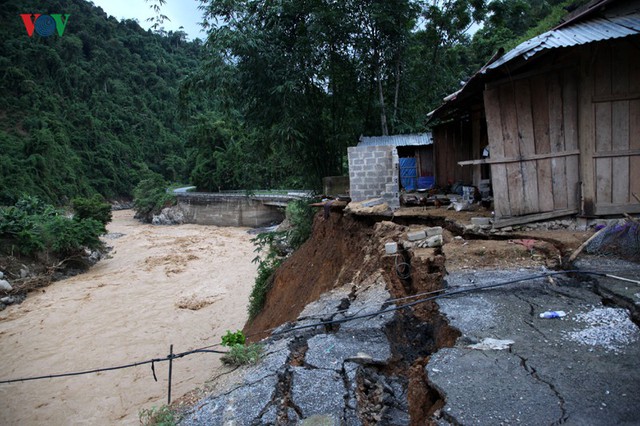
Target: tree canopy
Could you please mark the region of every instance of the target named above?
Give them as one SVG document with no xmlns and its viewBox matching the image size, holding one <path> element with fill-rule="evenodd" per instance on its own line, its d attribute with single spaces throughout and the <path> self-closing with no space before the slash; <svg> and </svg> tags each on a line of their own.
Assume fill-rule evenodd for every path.
<svg viewBox="0 0 640 426">
<path fill-rule="evenodd" d="M 150 172 L 158 173 L 170 181 L 186 178 L 185 124 L 179 119 L 178 92 L 180 81 L 200 63 L 201 42 L 186 42 L 186 34 L 182 32 L 162 34 L 145 31 L 133 20 L 118 21 L 90 3 L 81 0 L 59 1 L 11 1 L 4 2 L 0 11 L 2 44 L 0 48 L 0 92 L 0 203 L 12 203 L 25 192 L 59 204 L 78 195 L 89 195 L 96 192 L 108 197 L 128 196 L 137 182 Z M 34 32 L 30 38 L 20 17 L 24 13 L 70 13 L 63 35 L 43 37 Z"/>
<path fill-rule="evenodd" d="M 107 197 L 129 195 L 140 180 L 165 181 L 189 180 L 203 190 L 275 188 L 319 188 L 323 176 L 346 174 L 346 148 L 357 143 L 359 136 L 424 132 L 428 130 L 425 116 L 490 58 L 499 47 L 509 47 L 554 25 L 572 1 L 556 0 L 199 0 L 209 26 L 207 42 L 187 42 L 185 32 L 165 32 L 157 25 L 155 31 L 145 31 L 133 20 L 120 21 L 84 0 L 23 1 L 9 0 L 0 8 L 2 45 L 0 90 L 0 203 L 13 203 L 25 192 L 58 203 L 77 196 L 99 193 Z M 70 13 L 64 35 L 28 37 L 20 13 Z M 156 13 L 163 19 L 162 1 L 156 1 Z"/>
</svg>

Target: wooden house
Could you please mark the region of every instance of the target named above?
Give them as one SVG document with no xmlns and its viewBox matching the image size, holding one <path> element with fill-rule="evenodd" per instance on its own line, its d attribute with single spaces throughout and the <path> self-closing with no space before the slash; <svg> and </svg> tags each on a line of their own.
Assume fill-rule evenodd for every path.
<svg viewBox="0 0 640 426">
<path fill-rule="evenodd" d="M 436 177 L 439 182 L 460 180 L 477 184 L 489 178 L 493 189 L 495 210 L 495 223 L 497 227 L 576 214 L 587 217 L 640 212 L 640 133 L 640 0 L 595 0 L 568 17 L 556 28 L 523 43 L 504 55 L 496 57 L 474 75 L 461 90 L 445 98 L 444 104 L 430 114 L 433 125 Z"/>
</svg>

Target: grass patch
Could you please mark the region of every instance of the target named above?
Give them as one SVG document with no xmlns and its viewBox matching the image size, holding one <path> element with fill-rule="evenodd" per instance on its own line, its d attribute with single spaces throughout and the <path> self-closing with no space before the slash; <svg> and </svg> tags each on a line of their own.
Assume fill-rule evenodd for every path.
<svg viewBox="0 0 640 426">
<path fill-rule="evenodd" d="M 175 426 L 177 422 L 176 414 L 166 405 L 162 405 L 161 407 L 153 407 L 149 409 L 144 409 L 139 412 L 139 417 L 140 423 L 146 426 Z"/>
<path fill-rule="evenodd" d="M 230 346 L 229 352 L 221 357 L 221 361 L 226 365 L 237 366 L 251 364 L 255 364 L 260 360 L 263 350 L 262 345 L 255 343 L 247 345 L 237 344 Z"/>
</svg>

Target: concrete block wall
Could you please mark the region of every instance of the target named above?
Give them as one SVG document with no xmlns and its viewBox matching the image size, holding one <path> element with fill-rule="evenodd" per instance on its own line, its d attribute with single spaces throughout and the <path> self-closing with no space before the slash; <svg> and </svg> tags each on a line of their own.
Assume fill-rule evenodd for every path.
<svg viewBox="0 0 640 426">
<path fill-rule="evenodd" d="M 396 147 L 392 146 L 362 146 L 348 148 L 350 195 L 351 199 L 357 202 L 372 198 L 382 197 L 394 209 L 399 207 L 398 171 L 399 163 Z"/>
</svg>

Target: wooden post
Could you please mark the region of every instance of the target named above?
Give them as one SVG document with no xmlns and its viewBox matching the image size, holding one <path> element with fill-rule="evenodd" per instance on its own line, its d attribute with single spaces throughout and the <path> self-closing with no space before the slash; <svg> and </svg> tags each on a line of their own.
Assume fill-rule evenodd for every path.
<svg viewBox="0 0 640 426">
<path fill-rule="evenodd" d="M 171 344 L 170 347 L 169 361 L 168 380 L 168 400 L 167 405 L 170 405 L 171 401 L 171 396 L 172 376 L 172 371 L 173 351 L 173 344 Z"/>
</svg>

